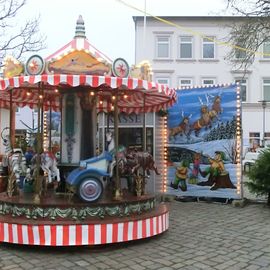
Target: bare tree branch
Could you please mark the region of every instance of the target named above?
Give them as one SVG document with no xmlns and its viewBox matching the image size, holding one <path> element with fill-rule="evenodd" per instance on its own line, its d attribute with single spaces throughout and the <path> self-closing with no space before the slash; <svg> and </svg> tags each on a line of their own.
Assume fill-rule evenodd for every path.
<svg viewBox="0 0 270 270">
<path fill-rule="evenodd" d="M 39 27 L 40 17 L 27 20 L 20 28 L 17 25 L 19 13 L 26 4 L 26 0 L 0 0 L 0 37 L 1 35 L 0 44 L 0 67 L 2 66 L 2 62 L 6 55 L 10 54 L 16 58 L 16 59 L 20 59 L 26 52 L 36 52 L 41 50 L 45 48 L 45 37 L 39 33 Z"/>
<path fill-rule="evenodd" d="M 226 59 L 230 61 L 233 65 L 235 69 L 240 69 L 246 72 L 249 66 L 254 62 L 255 56 L 260 54 L 260 48 L 265 42 L 270 40 L 270 0 L 227 0 L 227 7 L 231 9 L 234 15 L 238 15 L 243 16 L 242 20 L 237 22 L 230 25 L 230 36 L 227 41 L 234 45 L 230 52 L 227 56 Z"/>
</svg>

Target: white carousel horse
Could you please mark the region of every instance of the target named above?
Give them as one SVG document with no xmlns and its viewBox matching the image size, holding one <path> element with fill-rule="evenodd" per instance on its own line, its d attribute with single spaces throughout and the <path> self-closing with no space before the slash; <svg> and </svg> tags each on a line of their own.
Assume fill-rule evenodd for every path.
<svg viewBox="0 0 270 270">
<path fill-rule="evenodd" d="M 3 140 L 3 144 L 5 147 L 5 155 L 3 159 L 3 165 L 4 167 L 8 167 L 10 172 L 15 175 L 16 181 L 17 182 L 21 181 L 20 180 L 20 176 L 26 174 L 27 167 L 26 164 L 26 160 L 23 154 L 21 149 L 19 148 L 12 149 L 10 138 L 9 134 L 7 134 L 3 135 L 4 130 L 8 129 L 9 128 L 5 128 L 1 133 L 1 136 Z"/>
<path fill-rule="evenodd" d="M 48 182 L 51 183 L 53 178 L 56 177 L 57 181 L 60 182 L 60 173 L 58 168 L 57 167 L 57 160 L 55 156 L 52 152 L 44 152 L 40 154 L 40 166 L 43 171 L 48 174 Z M 36 169 L 38 154 L 35 154 L 32 159 L 31 161 L 32 165 L 32 170 L 34 170 Z"/>
<path fill-rule="evenodd" d="M 114 150 L 115 146 L 114 138 L 113 137 L 113 133 L 111 131 L 107 131 L 105 137 L 106 135 L 107 150 L 108 152 L 112 152 L 110 151 Z"/>
<path fill-rule="evenodd" d="M 110 154 L 114 154 L 113 153 L 115 147 L 115 144 L 112 132 L 111 131 L 107 131 L 105 135 L 106 136 L 106 140 L 107 150 Z M 113 157 L 113 161 L 109 164 L 108 169 L 109 172 L 111 177 L 112 177 L 113 171 L 113 169 L 116 163 L 115 159 Z"/>
<path fill-rule="evenodd" d="M 111 174 L 112 177 L 114 167 L 116 166 L 116 161 L 115 156 L 117 153 L 118 162 L 118 166 L 122 166 L 123 167 L 126 162 L 126 151 L 125 147 L 121 146 L 118 147 L 118 151 L 116 151 L 115 147 L 115 143 L 113 135 L 114 134 L 110 131 L 109 131 L 105 133 L 107 134 L 106 135 L 107 151 L 113 156 L 113 160 L 110 164 L 109 167 L 109 171 Z"/>
</svg>

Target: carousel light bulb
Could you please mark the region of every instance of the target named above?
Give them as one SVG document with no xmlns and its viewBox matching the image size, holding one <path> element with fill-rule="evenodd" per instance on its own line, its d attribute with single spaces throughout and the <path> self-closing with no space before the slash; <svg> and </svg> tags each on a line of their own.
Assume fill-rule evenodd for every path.
<svg viewBox="0 0 270 270">
<path fill-rule="evenodd" d="M 60 91 L 57 89 L 55 89 L 54 92 L 57 93 Z"/>
<path fill-rule="evenodd" d="M 94 92 L 92 90 L 90 93 L 91 96 L 94 96 Z"/>
<path fill-rule="evenodd" d="M 114 106 L 112 104 L 111 109 L 114 110 Z"/>
<path fill-rule="evenodd" d="M 30 96 L 31 94 L 28 90 L 26 94 L 28 96 Z"/>
<path fill-rule="evenodd" d="M 42 99 L 44 97 L 41 95 L 39 95 L 39 98 Z"/>
<path fill-rule="evenodd" d="M 112 96 L 112 100 L 115 100 L 116 97 L 114 96 Z"/>
<path fill-rule="evenodd" d="M 101 99 L 99 102 L 102 106 L 103 102 Z"/>
<path fill-rule="evenodd" d="M 125 94 L 124 96 L 124 100 L 125 99 L 129 96 Z"/>
</svg>

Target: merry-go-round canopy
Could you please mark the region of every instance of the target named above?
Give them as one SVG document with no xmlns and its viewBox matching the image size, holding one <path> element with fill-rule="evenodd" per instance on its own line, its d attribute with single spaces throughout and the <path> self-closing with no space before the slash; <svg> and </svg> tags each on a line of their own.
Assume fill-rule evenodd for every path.
<svg viewBox="0 0 270 270">
<path fill-rule="evenodd" d="M 31 108 L 35 108 L 41 103 L 45 110 L 52 109 L 56 111 L 60 109 L 61 97 L 62 93 L 72 92 L 87 98 L 87 95 L 95 96 L 96 105 L 99 111 L 103 111 L 107 112 L 113 110 L 113 105 L 117 105 L 120 112 L 130 113 L 155 112 L 170 106 L 176 101 L 176 93 L 174 89 L 170 89 L 167 85 L 163 85 L 146 80 L 142 77 L 135 78 L 129 77 L 129 73 L 123 68 L 124 59 L 117 64 L 115 59 L 115 66 L 108 57 L 97 50 L 93 50 L 91 45 L 85 36 L 84 22 L 83 22 L 81 15 L 77 21 L 75 36 L 72 41 L 48 57 L 44 59 L 37 55 L 34 55 L 24 64 L 14 61 L 9 61 L 9 66 L 5 69 L 6 78 L 0 80 L 0 108 L 9 108 L 12 102 L 13 106 L 21 107 L 28 106 Z M 113 72 L 118 69 L 119 73 Z M 128 65 L 124 68 L 129 69 Z"/>
<path fill-rule="evenodd" d="M 51 75 L 21 76 L 0 80 L 0 107 L 9 107 L 10 97 L 12 93 L 12 103 L 19 107 L 28 106 L 32 108 L 38 105 L 38 100 L 42 98 L 44 108 L 58 110 L 60 105 L 60 97 L 61 89 L 69 91 L 73 88 L 81 86 L 86 91 L 92 90 L 97 92 L 99 97 L 97 101 L 106 100 L 108 96 L 112 97 L 117 91 L 127 94 L 118 95 L 118 103 L 119 111 L 128 113 L 155 112 L 161 109 L 165 109 L 173 104 L 176 99 L 176 93 L 174 89 L 170 89 L 168 86 L 133 78 L 125 78 L 106 76 L 88 75 L 55 74 Z M 108 111 L 106 102 L 102 102 L 103 106 L 98 103 L 97 105 L 100 110 Z M 38 91 L 39 86 L 43 92 Z"/>
</svg>

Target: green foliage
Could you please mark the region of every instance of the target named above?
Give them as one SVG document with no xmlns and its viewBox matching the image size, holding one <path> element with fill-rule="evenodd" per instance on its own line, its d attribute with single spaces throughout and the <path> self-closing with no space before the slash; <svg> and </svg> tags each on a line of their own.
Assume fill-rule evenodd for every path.
<svg viewBox="0 0 270 270">
<path fill-rule="evenodd" d="M 246 183 L 247 186 L 251 193 L 253 193 L 257 195 L 267 195 L 268 197 L 268 203 L 270 206 L 270 149 L 269 147 L 262 151 L 257 160 L 255 162 L 254 166 L 252 166 L 250 171 L 248 174 L 250 181 Z"/>
<path fill-rule="evenodd" d="M 164 109 L 161 109 L 157 112 L 158 116 L 163 117 L 167 116 L 168 115 L 168 111 Z"/>
</svg>

